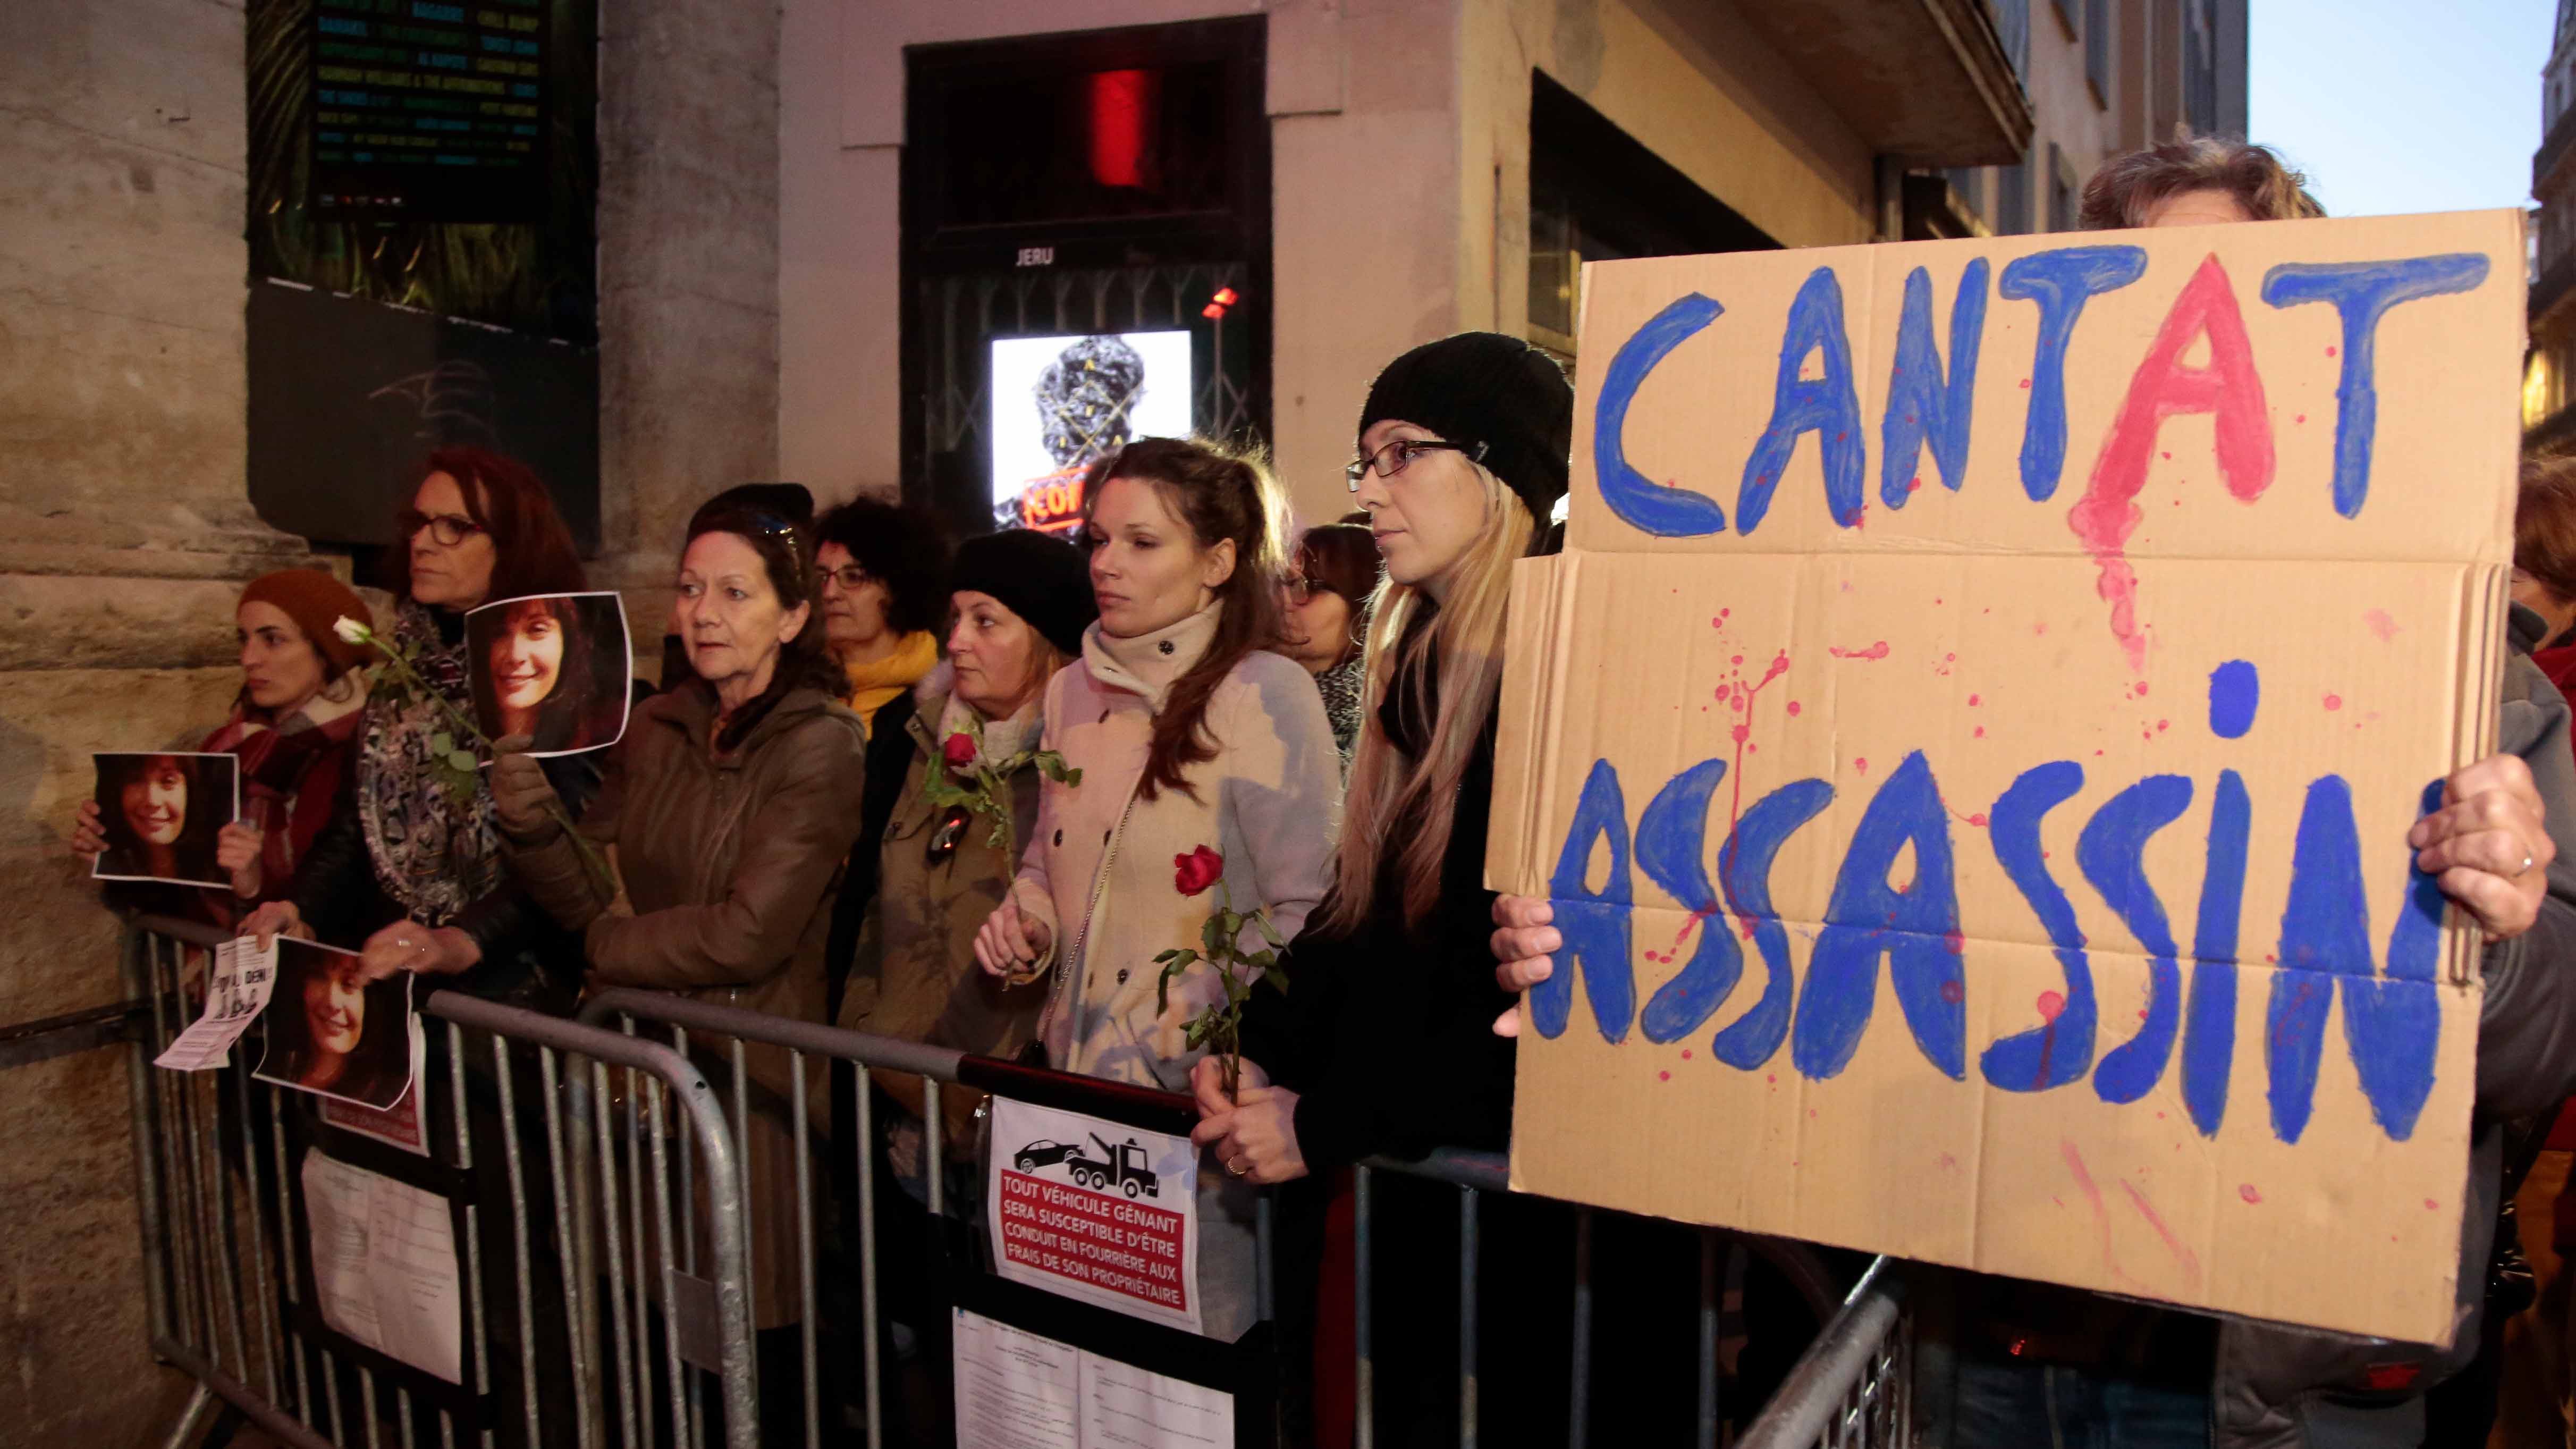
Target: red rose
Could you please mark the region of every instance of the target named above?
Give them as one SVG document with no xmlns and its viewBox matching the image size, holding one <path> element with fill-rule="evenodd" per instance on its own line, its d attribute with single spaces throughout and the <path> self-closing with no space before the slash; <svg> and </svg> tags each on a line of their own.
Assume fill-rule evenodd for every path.
<svg viewBox="0 0 2576 1449">
<path fill-rule="evenodd" d="M 1184 896 L 1196 896 L 1221 879 L 1224 867 L 1223 856 L 1204 844 L 1188 853 L 1174 856 L 1176 889 Z"/>
<path fill-rule="evenodd" d="M 978 751 L 977 744 L 971 735 L 962 730 L 951 734 L 943 744 L 943 757 L 950 767 L 962 770 L 974 764 Z"/>
</svg>

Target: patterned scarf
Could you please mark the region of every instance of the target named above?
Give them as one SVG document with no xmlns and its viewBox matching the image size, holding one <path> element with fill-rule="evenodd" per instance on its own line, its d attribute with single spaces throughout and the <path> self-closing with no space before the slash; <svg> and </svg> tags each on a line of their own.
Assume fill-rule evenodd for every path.
<svg viewBox="0 0 2576 1449">
<path fill-rule="evenodd" d="M 435 927 L 450 924 L 472 903 L 498 887 L 501 869 L 494 808 L 487 784 L 479 782 L 470 800 L 453 800 L 430 767 L 429 739 L 449 729 L 443 712 L 426 699 L 400 707 L 382 698 L 370 705 L 358 776 L 358 804 L 369 854 L 381 886 L 412 917 Z M 440 695 L 471 713 L 465 644 L 444 644 L 430 611 L 407 600 L 399 608 L 393 639 Z"/>
</svg>

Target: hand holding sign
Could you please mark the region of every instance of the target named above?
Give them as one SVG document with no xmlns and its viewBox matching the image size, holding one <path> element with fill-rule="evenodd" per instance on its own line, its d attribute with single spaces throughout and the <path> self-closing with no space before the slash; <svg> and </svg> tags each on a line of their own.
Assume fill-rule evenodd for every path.
<svg viewBox="0 0 2576 1449">
<path fill-rule="evenodd" d="M 2547 866 L 2555 859 L 2556 846 L 2544 826 L 2544 808 L 2528 767 L 2518 756 L 2493 755 L 2450 776 L 2443 784 L 2442 808 L 2418 821 L 2408 834 L 2408 845 L 2417 849 L 2416 868 L 2436 877 L 2442 891 L 2476 918 L 2489 942 L 2508 940 L 2531 929 L 2547 889 Z"/>
</svg>

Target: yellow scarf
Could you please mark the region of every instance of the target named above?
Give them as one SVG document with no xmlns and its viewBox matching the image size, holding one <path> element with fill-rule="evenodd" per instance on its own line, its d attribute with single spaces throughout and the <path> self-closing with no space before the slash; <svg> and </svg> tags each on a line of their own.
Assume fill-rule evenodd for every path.
<svg viewBox="0 0 2576 1449">
<path fill-rule="evenodd" d="M 893 652 L 871 663 L 844 667 L 853 690 L 844 702 L 861 718 L 863 727 L 871 723 L 876 711 L 919 682 L 938 662 L 937 641 L 927 631 L 915 631 L 905 635 Z"/>
</svg>

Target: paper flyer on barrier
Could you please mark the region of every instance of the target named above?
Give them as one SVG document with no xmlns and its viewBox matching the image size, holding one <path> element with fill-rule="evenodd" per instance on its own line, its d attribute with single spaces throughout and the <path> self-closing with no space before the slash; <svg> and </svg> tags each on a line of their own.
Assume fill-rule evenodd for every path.
<svg viewBox="0 0 2576 1449">
<path fill-rule="evenodd" d="M 1196 1151 L 1187 1138 L 1150 1132 L 1078 1114 L 997 1098 L 993 1102 L 993 1150 L 988 1171 L 988 1221 L 1001 1277 L 1195 1333 L 1202 1330 L 1197 1288 Z"/>
<path fill-rule="evenodd" d="M 153 1064 L 169 1070 L 200 1071 L 227 1065 L 231 1046 L 266 1007 L 275 984 L 277 957 L 275 944 L 262 951 L 253 937 L 225 941 L 212 950 L 203 1015 L 175 1037 Z"/>
<path fill-rule="evenodd" d="M 953 1317 L 955 1406 L 959 1449 L 1220 1449 L 1235 1442 L 1232 1397 L 1222 1391 L 1157 1374 L 958 1308 Z"/>
<path fill-rule="evenodd" d="M 461 1382 L 460 1287 L 449 1202 L 437 1195 L 313 1151 L 307 1154 L 302 1170 L 316 1299 L 325 1324 L 349 1339 L 457 1384 Z"/>
</svg>

